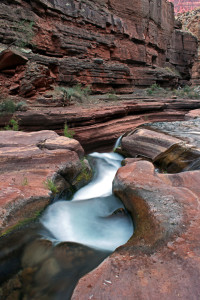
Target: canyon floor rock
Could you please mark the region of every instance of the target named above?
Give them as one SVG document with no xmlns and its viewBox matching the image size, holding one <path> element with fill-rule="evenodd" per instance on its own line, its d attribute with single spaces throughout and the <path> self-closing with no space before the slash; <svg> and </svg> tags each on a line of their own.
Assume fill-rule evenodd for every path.
<svg viewBox="0 0 200 300">
<path fill-rule="evenodd" d="M 125 132 L 145 123 L 160 121 L 167 121 L 184 120 L 188 110 L 200 108 L 200 104 L 199 100 L 189 99 L 178 99 L 142 97 L 137 98 L 132 95 L 120 95 L 118 100 L 112 101 L 107 97 L 98 95 L 90 96 L 89 101 L 80 105 L 75 104 L 67 107 L 48 107 L 49 104 L 41 105 L 32 104 L 28 107 L 27 111 L 15 112 L 14 115 L 3 115 L 0 119 L 0 127 L 4 128 L 12 117 L 19 121 L 20 130 L 29 131 L 35 131 L 51 129 L 62 135 L 65 123 L 75 132 L 74 138 L 80 142 L 86 152 L 90 152 L 98 150 L 104 151 L 108 149 L 111 150 L 117 138 Z"/>
<path fill-rule="evenodd" d="M 133 216 L 135 227 L 135 233 L 127 244 L 119 248 L 96 269 L 81 279 L 74 292 L 72 299 L 150 299 L 198 299 L 200 295 L 199 281 L 200 271 L 199 249 L 200 227 L 199 207 L 200 191 L 200 173 L 199 169 L 171 174 L 165 172 L 160 174 L 151 161 L 154 157 L 154 153 L 148 160 L 138 160 L 126 159 L 126 165 L 118 170 L 113 186 L 115 194 L 119 196 Z M 187 143 L 191 133 L 198 135 L 199 129 L 199 120 L 183 122 L 175 122 L 170 128 L 174 127 L 175 137 L 170 137 L 167 131 L 171 123 L 162 123 L 149 126 L 148 130 L 152 132 L 148 153 L 152 147 L 152 140 L 158 141 L 154 130 L 163 127 L 163 133 L 161 129 L 158 134 L 162 135 L 162 141 L 166 136 L 166 145 L 169 141 Z M 190 151 L 199 150 L 195 141 Z M 178 129 L 182 128 L 183 134 L 178 135 Z M 164 148 L 160 152 L 167 153 L 168 147 Z M 138 142 L 137 129 L 135 138 Z M 134 134 L 130 138 L 134 142 Z M 145 146 L 148 146 L 148 138 Z"/>
<path fill-rule="evenodd" d="M 29 133 L 10 131 L 0 131 L 0 164 L 1 168 L 0 175 L 0 199 L 1 233 L 7 232 L 18 224 L 19 225 L 37 216 L 40 211 L 50 202 L 50 190 L 54 193 L 58 193 L 64 190 L 70 194 L 78 188 L 86 183 L 91 176 L 91 171 L 86 161 L 83 160 L 84 151 L 78 141 L 65 137 L 58 136 L 54 131 L 45 131 L 33 132 Z M 89 175 L 85 176 L 86 169 Z"/>
</svg>

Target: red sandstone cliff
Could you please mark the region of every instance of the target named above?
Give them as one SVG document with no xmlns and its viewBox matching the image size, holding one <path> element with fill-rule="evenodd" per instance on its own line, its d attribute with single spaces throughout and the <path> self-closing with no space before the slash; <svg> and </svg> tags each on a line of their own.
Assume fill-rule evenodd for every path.
<svg viewBox="0 0 200 300">
<path fill-rule="evenodd" d="M 196 52 L 197 42 L 195 37 L 182 31 L 175 25 L 173 5 L 165 0 L 124 1 L 116 0 L 91 1 L 69 0 L 34 0 L 30 1 L 20 0 L 5 0 L 0 2 L 0 51 L 9 48 L 19 53 L 14 55 L 4 52 L 0 54 L 0 84 L 8 89 L 11 93 L 26 96 L 32 96 L 39 90 L 45 90 L 54 82 L 61 85 L 73 85 L 79 82 L 85 85 L 91 84 L 93 90 L 106 92 L 113 89 L 118 92 L 131 92 L 134 86 L 145 87 L 156 82 L 162 85 L 169 85 L 176 84 L 178 80 L 190 80 L 190 72 Z"/>
<path fill-rule="evenodd" d="M 190 1 L 186 0 L 168 0 L 173 3 L 174 3 L 175 12 L 178 13 L 186 12 L 187 11 L 194 10 L 195 8 L 199 8 L 200 6 L 200 0 L 188 0 Z"/>
</svg>

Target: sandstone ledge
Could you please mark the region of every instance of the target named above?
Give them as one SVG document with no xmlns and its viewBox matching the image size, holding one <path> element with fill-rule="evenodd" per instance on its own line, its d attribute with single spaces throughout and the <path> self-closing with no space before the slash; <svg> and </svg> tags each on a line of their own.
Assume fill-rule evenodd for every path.
<svg viewBox="0 0 200 300">
<path fill-rule="evenodd" d="M 0 131 L 0 214 L 1 218 L 0 229 L 1 234 L 7 232 L 18 224 L 19 225 L 37 216 L 40 211 L 50 202 L 51 195 L 50 190 L 50 184 L 54 182 L 52 190 L 55 194 L 63 191 L 70 196 L 76 190 L 86 183 L 91 176 L 91 170 L 83 158 L 84 152 L 78 141 L 65 137 L 61 137 L 52 131 L 44 130 L 46 131 L 33 132 L 29 133 L 10 131 Z M 85 176 L 86 168 L 89 175 Z"/>
<path fill-rule="evenodd" d="M 137 99 L 132 95 L 121 96 L 119 101 L 111 102 L 102 102 L 100 96 L 92 96 L 90 104 L 86 103 L 81 106 L 59 107 L 31 107 L 25 112 L 16 112 L 13 117 L 10 115 L 0 117 L 0 127 L 3 128 L 7 125 L 10 119 L 14 117 L 18 120 L 21 130 L 26 131 L 53 130 L 62 135 L 65 122 L 75 133 L 74 138 L 80 142 L 86 152 L 90 152 L 100 150 L 104 151 L 112 148 L 117 138 L 125 132 L 133 129 L 142 124 L 150 122 L 167 121 L 183 120 L 188 110 L 200 108 L 199 100 L 188 99 L 183 101 L 179 99 Z"/>
</svg>

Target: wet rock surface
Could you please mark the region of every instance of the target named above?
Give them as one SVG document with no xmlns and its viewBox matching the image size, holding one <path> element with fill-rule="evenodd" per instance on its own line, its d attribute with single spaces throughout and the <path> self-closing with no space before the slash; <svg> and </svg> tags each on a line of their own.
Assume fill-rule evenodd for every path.
<svg viewBox="0 0 200 300">
<path fill-rule="evenodd" d="M 34 224 L 34 228 L 25 228 L 17 231 L 10 236 L 5 237 L 0 240 L 1 250 L 1 257 L 0 257 L 2 268 L 0 268 L 0 278 L 1 286 L 0 295 L 2 300 L 9 299 L 15 300 L 22 299 L 60 299 L 70 299 L 73 290 L 79 278 L 97 266 L 102 260 L 108 256 L 110 252 L 97 250 L 88 247 L 77 243 L 69 242 L 63 242 L 55 246 L 50 240 L 40 239 L 40 233 L 43 228 L 38 224 Z"/>
<path fill-rule="evenodd" d="M 91 176 L 91 170 L 87 162 L 82 161 L 84 153 L 83 149 L 78 141 L 65 137 L 58 136 L 54 131 L 45 131 L 27 133 L 12 131 L 0 131 L 0 164 L 1 168 L 0 175 L 0 197 L 1 233 L 8 231 L 12 228 L 36 217 L 45 206 L 50 203 L 51 194 L 50 190 L 54 193 L 65 192 L 70 194 L 85 184 Z M 87 168 L 88 178 L 83 177 Z"/>
<path fill-rule="evenodd" d="M 96 269 L 80 280 L 73 294 L 72 299 L 132 299 L 145 299 L 149 297 L 153 299 L 198 299 L 200 295 L 198 280 L 200 273 L 199 250 L 200 225 L 199 210 L 199 199 L 200 195 L 199 182 L 199 172 L 198 167 L 191 171 L 187 171 L 171 174 L 158 172 L 151 161 L 155 159 L 154 151 L 148 160 L 138 160 L 126 159 L 126 165 L 118 170 L 113 185 L 115 194 L 120 197 L 127 209 L 131 212 L 135 225 L 135 232 L 131 239 L 108 258 Z M 147 148 L 147 153 L 151 153 L 153 140 L 158 141 L 156 137 L 158 133 L 163 135 L 162 141 L 167 140 L 160 146 L 160 163 L 162 163 L 162 154 L 168 152 L 169 141 L 175 143 L 178 139 L 183 144 L 189 143 L 187 139 L 195 132 L 197 140 L 199 129 L 199 120 L 181 122 L 153 124 L 147 129 L 153 133 L 149 137 L 149 148 L 147 136 L 144 135 L 145 143 L 142 147 Z M 189 150 L 199 152 L 198 143 L 194 142 L 193 146 Z M 172 133 L 175 132 L 175 137 L 170 136 L 168 130 Z M 128 136 L 122 139 L 122 149 L 123 147 L 123 139 L 127 140 Z M 134 135 L 129 138 L 134 142 Z M 137 133 L 135 137 L 138 143 Z M 192 139 L 189 141 L 191 147 Z M 163 155 L 164 159 L 168 155 Z"/>
</svg>

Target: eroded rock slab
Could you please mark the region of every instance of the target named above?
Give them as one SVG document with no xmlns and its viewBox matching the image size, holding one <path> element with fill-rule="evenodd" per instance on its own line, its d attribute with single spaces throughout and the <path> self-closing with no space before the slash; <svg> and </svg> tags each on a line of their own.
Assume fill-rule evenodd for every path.
<svg viewBox="0 0 200 300">
<path fill-rule="evenodd" d="M 47 131 L 33 132 L 29 133 L 10 131 L 0 131 L 0 212 L 1 220 L 0 225 L 2 233 L 14 226 L 36 216 L 50 201 L 50 190 L 54 193 L 58 193 L 64 191 L 69 194 L 87 182 L 86 178 L 88 179 L 91 175 L 91 170 L 88 164 L 83 159 L 84 151 L 78 141 L 68 138 L 58 136 L 54 131 Z M 89 177 L 84 175 L 86 171 L 89 172 Z"/>
<path fill-rule="evenodd" d="M 195 120 L 182 122 L 161 122 L 145 125 L 147 126 L 142 126 L 124 136 L 122 139 L 120 152 L 132 157 L 142 157 L 151 161 L 160 168 L 166 171 L 174 173 L 186 170 L 198 169 L 200 153 L 199 146 L 200 148 L 199 138 L 200 118 Z"/>
<path fill-rule="evenodd" d="M 45 107 L 33 108 L 24 112 L 17 112 L 14 114 L 15 118 L 19 120 L 20 129 L 27 131 L 35 131 L 47 129 L 55 130 L 58 134 L 62 134 L 65 122 L 75 133 L 74 137 L 78 140 L 87 152 L 99 150 L 111 149 L 118 137 L 128 130 L 132 130 L 138 126 L 145 123 L 150 122 L 166 121 L 183 120 L 187 110 L 193 108 L 195 109 L 200 107 L 199 101 L 190 99 L 183 101 L 171 99 L 136 99 L 131 95 L 127 95 L 125 96 L 120 96 L 120 100 L 113 103 L 105 102 L 101 103 L 101 97 L 99 100 L 99 96 L 91 96 L 90 102 L 84 106 L 75 107 L 51 107 L 51 109 Z M 4 126 L 9 122 L 9 118 L 2 118 L 0 121 L 0 126 Z"/>
<path fill-rule="evenodd" d="M 113 185 L 115 194 L 121 198 L 127 209 L 131 212 L 135 225 L 135 233 L 127 244 L 119 248 L 96 269 L 81 279 L 72 296 L 72 300 L 99 299 L 142 299 L 198 299 L 200 295 L 199 279 L 200 273 L 200 242 L 200 173 L 199 169 L 172 174 L 158 173 L 152 162 L 147 161 L 143 156 L 143 160 L 126 158 L 126 165 L 118 170 Z M 178 141 L 184 144 L 186 140 L 186 129 L 192 132 L 192 124 L 182 122 L 182 126 L 185 130 L 184 134 L 178 135 L 177 128 L 181 129 L 181 122 L 175 122 L 176 138 L 166 133 L 171 124 L 161 123 L 166 130 L 158 134 L 163 134 L 161 147 L 158 145 L 159 154 L 162 163 L 162 153 L 166 153 L 166 149 Z M 147 135 L 143 135 L 146 142 L 143 146 L 148 148 L 149 160 L 155 159 L 155 152 L 152 145 L 153 137 L 157 142 L 155 128 L 160 128 L 160 124 L 154 124 L 148 130 L 153 132 L 149 141 L 151 147 L 148 147 Z M 195 142 L 192 147 L 199 153 L 198 146 Z M 193 125 L 193 130 L 197 132 L 197 127 Z M 141 146 L 141 152 L 145 151 Z M 136 138 L 138 142 L 138 134 Z M 130 150 L 134 152 L 134 148 Z M 137 150 L 139 155 L 139 147 Z"/>
</svg>

